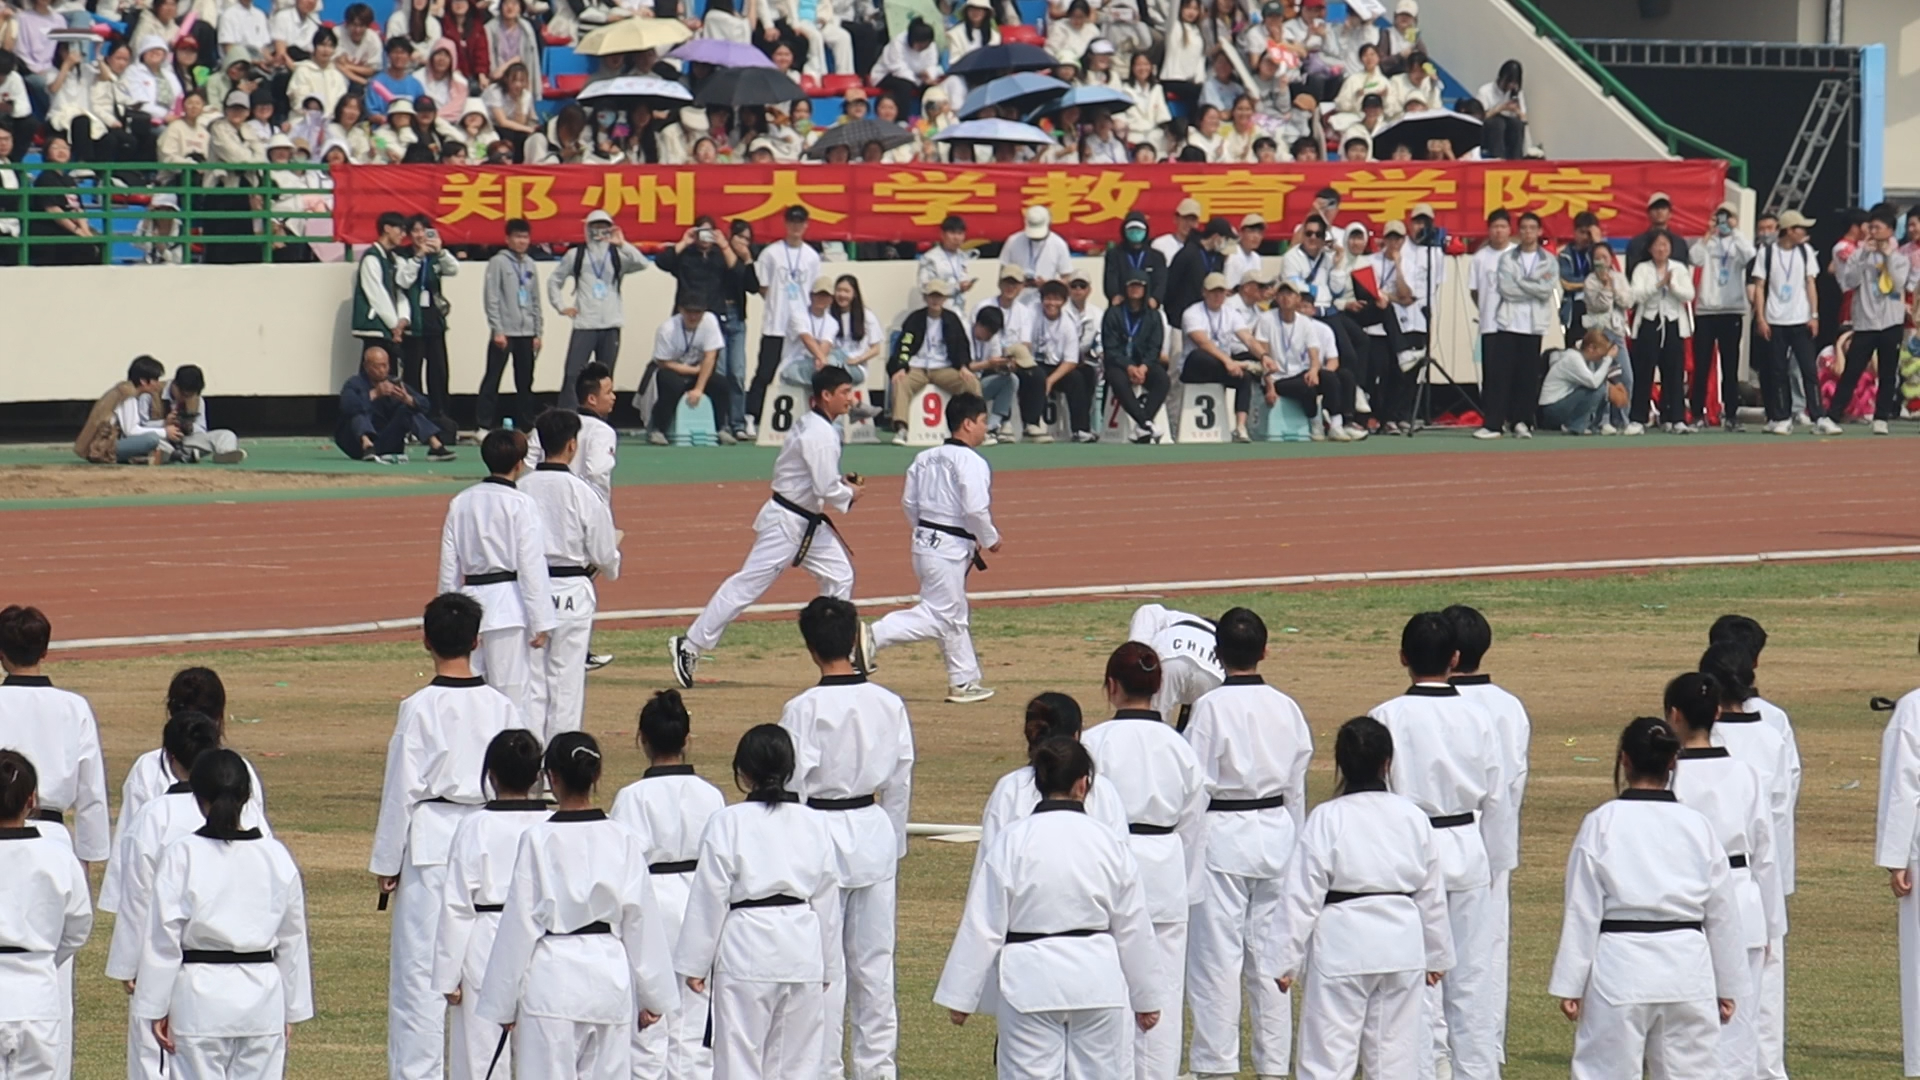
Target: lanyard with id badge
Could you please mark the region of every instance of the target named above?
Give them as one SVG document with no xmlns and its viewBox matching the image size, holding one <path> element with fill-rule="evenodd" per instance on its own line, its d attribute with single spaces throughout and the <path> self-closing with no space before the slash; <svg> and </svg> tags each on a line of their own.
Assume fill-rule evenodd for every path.
<svg viewBox="0 0 1920 1080">
<path fill-rule="evenodd" d="M 606 278 L 610 276 L 614 258 L 611 246 L 609 246 L 604 260 L 595 257 L 590 250 L 587 255 L 588 269 L 592 278 L 591 291 L 594 299 L 605 299 L 608 292 L 608 283 Z"/>
<path fill-rule="evenodd" d="M 531 264 L 531 260 L 513 260 L 511 264 L 517 278 L 517 303 L 523 310 L 533 305 L 531 286 L 536 273 Z"/>
<path fill-rule="evenodd" d="M 790 303 L 799 303 L 803 300 L 802 287 L 800 281 L 800 268 L 804 261 L 804 257 L 795 254 L 795 249 L 789 246 L 783 252 L 783 258 L 786 263 L 786 271 L 785 295 Z"/>
</svg>

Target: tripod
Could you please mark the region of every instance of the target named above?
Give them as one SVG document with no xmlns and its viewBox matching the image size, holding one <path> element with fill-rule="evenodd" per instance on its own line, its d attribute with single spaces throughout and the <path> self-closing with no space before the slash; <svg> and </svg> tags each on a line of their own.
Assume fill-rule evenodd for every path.
<svg viewBox="0 0 1920 1080">
<path fill-rule="evenodd" d="M 1432 351 L 1432 344 L 1436 336 L 1437 312 L 1433 303 L 1433 256 L 1442 249 L 1430 242 L 1421 244 L 1427 263 L 1423 289 L 1423 301 L 1427 324 L 1426 342 L 1422 350 L 1422 355 L 1411 370 L 1403 373 L 1403 377 L 1411 377 L 1415 384 L 1414 397 L 1405 435 L 1410 438 L 1420 429 L 1432 426 L 1434 377 L 1436 373 L 1446 386 L 1464 398 L 1476 411 L 1481 407 L 1476 394 L 1468 389 L 1439 364 Z"/>
</svg>

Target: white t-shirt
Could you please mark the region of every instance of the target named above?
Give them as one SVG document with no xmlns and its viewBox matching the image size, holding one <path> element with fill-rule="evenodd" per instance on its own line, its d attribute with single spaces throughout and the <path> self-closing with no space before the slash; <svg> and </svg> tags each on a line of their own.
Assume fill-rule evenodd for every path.
<svg viewBox="0 0 1920 1080">
<path fill-rule="evenodd" d="M 697 328 L 689 330 L 681 317 L 676 315 L 662 323 L 656 334 L 652 356 L 656 360 L 667 360 L 697 366 L 701 364 L 707 351 L 716 351 L 724 349 L 724 339 L 716 317 L 712 312 L 705 312 Z"/>
<path fill-rule="evenodd" d="M 1480 334 L 1495 333 L 1499 305 L 1498 282 L 1498 266 L 1501 256 L 1513 246 L 1511 240 L 1506 248 L 1495 249 L 1490 245 L 1483 245 L 1472 254 L 1470 265 L 1470 287 L 1477 297 Z"/>
<path fill-rule="evenodd" d="M 756 277 L 765 290 L 765 307 L 762 326 L 762 336 L 780 336 L 796 312 L 804 313 L 809 306 L 809 289 L 820 272 L 821 260 L 819 254 L 804 243 L 797 249 L 787 245 L 784 239 L 763 249 L 755 263 Z"/>
<path fill-rule="evenodd" d="M 1257 250 L 1251 251 L 1236 247 L 1226 258 L 1223 271 L 1230 289 L 1238 289 L 1246 273 L 1250 271 L 1259 271 L 1263 269 L 1263 259 Z"/>
<path fill-rule="evenodd" d="M 1297 313 L 1291 322 L 1284 321 L 1277 309 L 1266 313 L 1255 323 L 1254 337 L 1266 345 L 1278 367 L 1277 377 L 1283 379 L 1303 374 L 1312 367 L 1308 349 L 1322 349 L 1319 335 L 1313 328 L 1315 320 Z"/>
<path fill-rule="evenodd" d="M 1185 355 L 1198 349 L 1186 335 L 1194 333 L 1204 333 L 1221 352 L 1230 357 L 1246 349 L 1237 336 L 1237 331 L 1246 328 L 1253 321 L 1243 304 L 1235 306 L 1236 297 L 1230 295 L 1219 310 L 1210 310 L 1204 300 L 1190 305 L 1182 317 L 1181 328 L 1186 347 L 1180 353 L 1184 361 Z"/>
<path fill-rule="evenodd" d="M 1808 299 L 1807 281 L 1815 277 L 1819 271 L 1810 245 L 1802 243 L 1789 250 L 1773 245 L 1761 249 L 1756 257 L 1751 274 L 1751 281 L 1762 284 L 1766 291 L 1765 313 L 1768 323 L 1779 326 L 1806 325 L 1813 316 Z"/>
<path fill-rule="evenodd" d="M 792 312 L 788 319 L 783 350 L 783 365 L 804 359 L 811 363 L 812 355 L 801 338 L 801 334 L 809 334 L 817 340 L 831 344 L 836 340 L 839 324 L 837 317 L 830 310 L 820 315 L 814 315 L 810 306 L 802 306 Z"/>
</svg>

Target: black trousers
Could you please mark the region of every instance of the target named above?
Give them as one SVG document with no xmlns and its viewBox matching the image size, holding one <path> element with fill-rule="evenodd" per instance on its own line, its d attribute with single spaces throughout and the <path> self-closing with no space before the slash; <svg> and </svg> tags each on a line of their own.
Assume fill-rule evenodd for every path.
<svg viewBox="0 0 1920 1080">
<path fill-rule="evenodd" d="M 128 116 L 120 128 L 100 128 L 89 115 L 78 116 L 70 123 L 69 132 L 75 161 L 100 162 L 150 162 L 158 160 L 157 142 L 159 134 L 145 112 L 136 111 Z"/>
<path fill-rule="evenodd" d="M 1827 413 L 1838 422 L 1850 405 L 1869 357 L 1878 352 L 1878 365 L 1874 419 L 1879 420 L 1892 420 L 1898 417 L 1899 387 L 1899 355 L 1903 328 L 1897 326 L 1871 331 L 1855 330 L 1846 354 L 1846 366 L 1837 383 L 1835 393 Z"/>
<path fill-rule="evenodd" d="M 1369 336 L 1367 369 L 1364 374 L 1355 372 L 1356 379 L 1367 389 L 1374 419 L 1384 422 L 1410 423 L 1413 417 L 1414 399 L 1419 386 L 1415 372 L 1403 371 L 1399 365 L 1398 354 L 1405 349 L 1424 350 L 1427 338 L 1425 333 L 1408 334 L 1396 332 L 1397 337 Z M 1388 324 L 1391 329 L 1395 324 L 1389 314 Z"/>
<path fill-rule="evenodd" d="M 785 342 L 784 337 L 777 335 L 761 335 L 756 364 L 746 396 L 746 416 L 756 424 L 763 408 L 766 390 L 776 376 L 780 366 Z"/>
<path fill-rule="evenodd" d="M 1525 156 L 1526 126 L 1524 122 L 1506 114 L 1487 117 L 1483 125 L 1483 156 L 1489 159 L 1517 160 Z"/>
<path fill-rule="evenodd" d="M 1164 366 L 1154 361 L 1146 364 L 1145 382 L 1136 390 L 1130 380 L 1127 365 L 1115 363 L 1105 364 L 1105 374 L 1110 390 L 1121 407 L 1138 425 L 1150 425 L 1161 410 L 1170 389 L 1170 378 Z"/>
<path fill-rule="evenodd" d="M 1335 309 L 1323 309 L 1317 316 L 1334 331 L 1337 352 L 1344 364 L 1357 368 L 1365 362 L 1367 354 L 1364 329 L 1349 313 Z"/>
<path fill-rule="evenodd" d="M 1251 370 L 1240 376 L 1229 375 L 1224 365 L 1212 355 L 1196 350 L 1185 359 L 1182 371 L 1182 383 L 1187 384 L 1216 384 L 1233 389 L 1234 411 L 1243 416 L 1250 410 L 1251 394 L 1257 377 Z M 1232 358 L 1258 367 L 1258 362 L 1249 354 L 1242 353 Z"/>
<path fill-rule="evenodd" d="M 515 389 L 515 399 L 512 418 L 517 429 L 527 430 L 533 420 L 535 404 L 532 390 L 535 355 L 533 347 L 534 338 L 509 336 L 504 347 L 489 340 L 485 370 L 479 387 L 476 408 L 477 427 L 491 430 L 498 415 L 498 390 L 510 358 L 512 363 Z"/>
<path fill-rule="evenodd" d="M 576 328 L 571 331 L 558 401 L 561 408 L 577 410 L 579 405 L 576 387 L 577 379 L 588 363 L 596 361 L 605 366 L 610 374 L 615 372 L 621 346 L 622 328 L 584 329 Z"/>
<path fill-rule="evenodd" d="M 1344 366 L 1336 370 L 1321 369 L 1318 387 L 1307 385 L 1305 374 L 1279 379 L 1273 383 L 1276 394 L 1301 402 L 1312 417 L 1323 407 L 1329 415 L 1346 419 L 1353 414 L 1356 379 Z"/>
<path fill-rule="evenodd" d="M 1629 417 L 1630 421 L 1645 424 L 1649 421 L 1654 369 L 1658 366 L 1662 387 L 1661 422 L 1670 424 L 1682 422 L 1686 415 L 1685 360 L 1686 338 L 1681 335 L 1678 322 L 1647 320 L 1641 327 L 1630 349 L 1634 382 Z"/>
<path fill-rule="evenodd" d="M 650 369 L 655 382 L 655 398 L 649 420 L 649 429 L 668 434 L 672 429 L 676 411 L 680 402 L 696 383 L 698 377 L 675 372 L 655 363 Z M 730 389 L 726 379 L 715 374 L 709 377 L 704 393 L 713 410 L 716 430 L 726 430 L 730 401 Z"/>
<path fill-rule="evenodd" d="M 1691 411 L 1696 422 L 1705 423 L 1707 414 L 1707 375 L 1716 353 L 1718 358 L 1720 393 L 1724 421 L 1736 418 L 1739 405 L 1739 380 L 1738 376 L 1740 341 L 1745 316 L 1736 314 L 1701 314 L 1696 316 L 1696 329 L 1694 339 L 1695 379 L 1690 391 Z"/>
<path fill-rule="evenodd" d="M 1026 425 L 1046 425 L 1045 412 L 1048 396 L 1045 384 L 1059 365 L 1042 364 L 1028 369 L 1016 369 L 1020 410 Z M 1076 433 L 1091 431 L 1091 381 L 1079 373 L 1089 365 L 1077 365 L 1056 383 L 1056 391 L 1064 394 L 1067 400 L 1071 430 Z"/>
<path fill-rule="evenodd" d="M 1482 335 L 1482 393 L 1483 429 L 1500 432 L 1507 424 L 1534 425 L 1543 373 L 1541 366 L 1540 336 L 1501 331 Z"/>
<path fill-rule="evenodd" d="M 1766 374 L 1770 376 L 1771 389 L 1762 382 L 1768 420 L 1775 422 L 1792 418 L 1792 393 L 1789 363 L 1798 363 L 1807 399 L 1806 410 L 1809 417 L 1817 421 L 1823 414 L 1818 398 L 1817 352 L 1813 336 L 1807 324 L 1788 326 L 1772 325 L 1767 355 Z"/>
<path fill-rule="evenodd" d="M 417 391 L 424 391 L 437 408 L 432 415 L 436 423 L 448 430 L 453 429 L 445 413 L 451 403 L 449 362 L 444 329 L 407 335 L 403 342 L 403 382 Z"/>
</svg>

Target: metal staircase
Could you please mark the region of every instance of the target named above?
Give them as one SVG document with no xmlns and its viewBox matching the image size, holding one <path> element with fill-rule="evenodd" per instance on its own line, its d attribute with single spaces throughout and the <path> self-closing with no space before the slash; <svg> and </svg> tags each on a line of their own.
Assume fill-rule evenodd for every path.
<svg viewBox="0 0 1920 1080">
<path fill-rule="evenodd" d="M 1765 202 L 1763 212 L 1776 214 L 1787 209 L 1799 209 L 1803 206 L 1836 141 L 1845 134 L 1852 96 L 1846 80 L 1829 78 L 1821 81 L 1804 115 L 1792 146 Z"/>
</svg>

